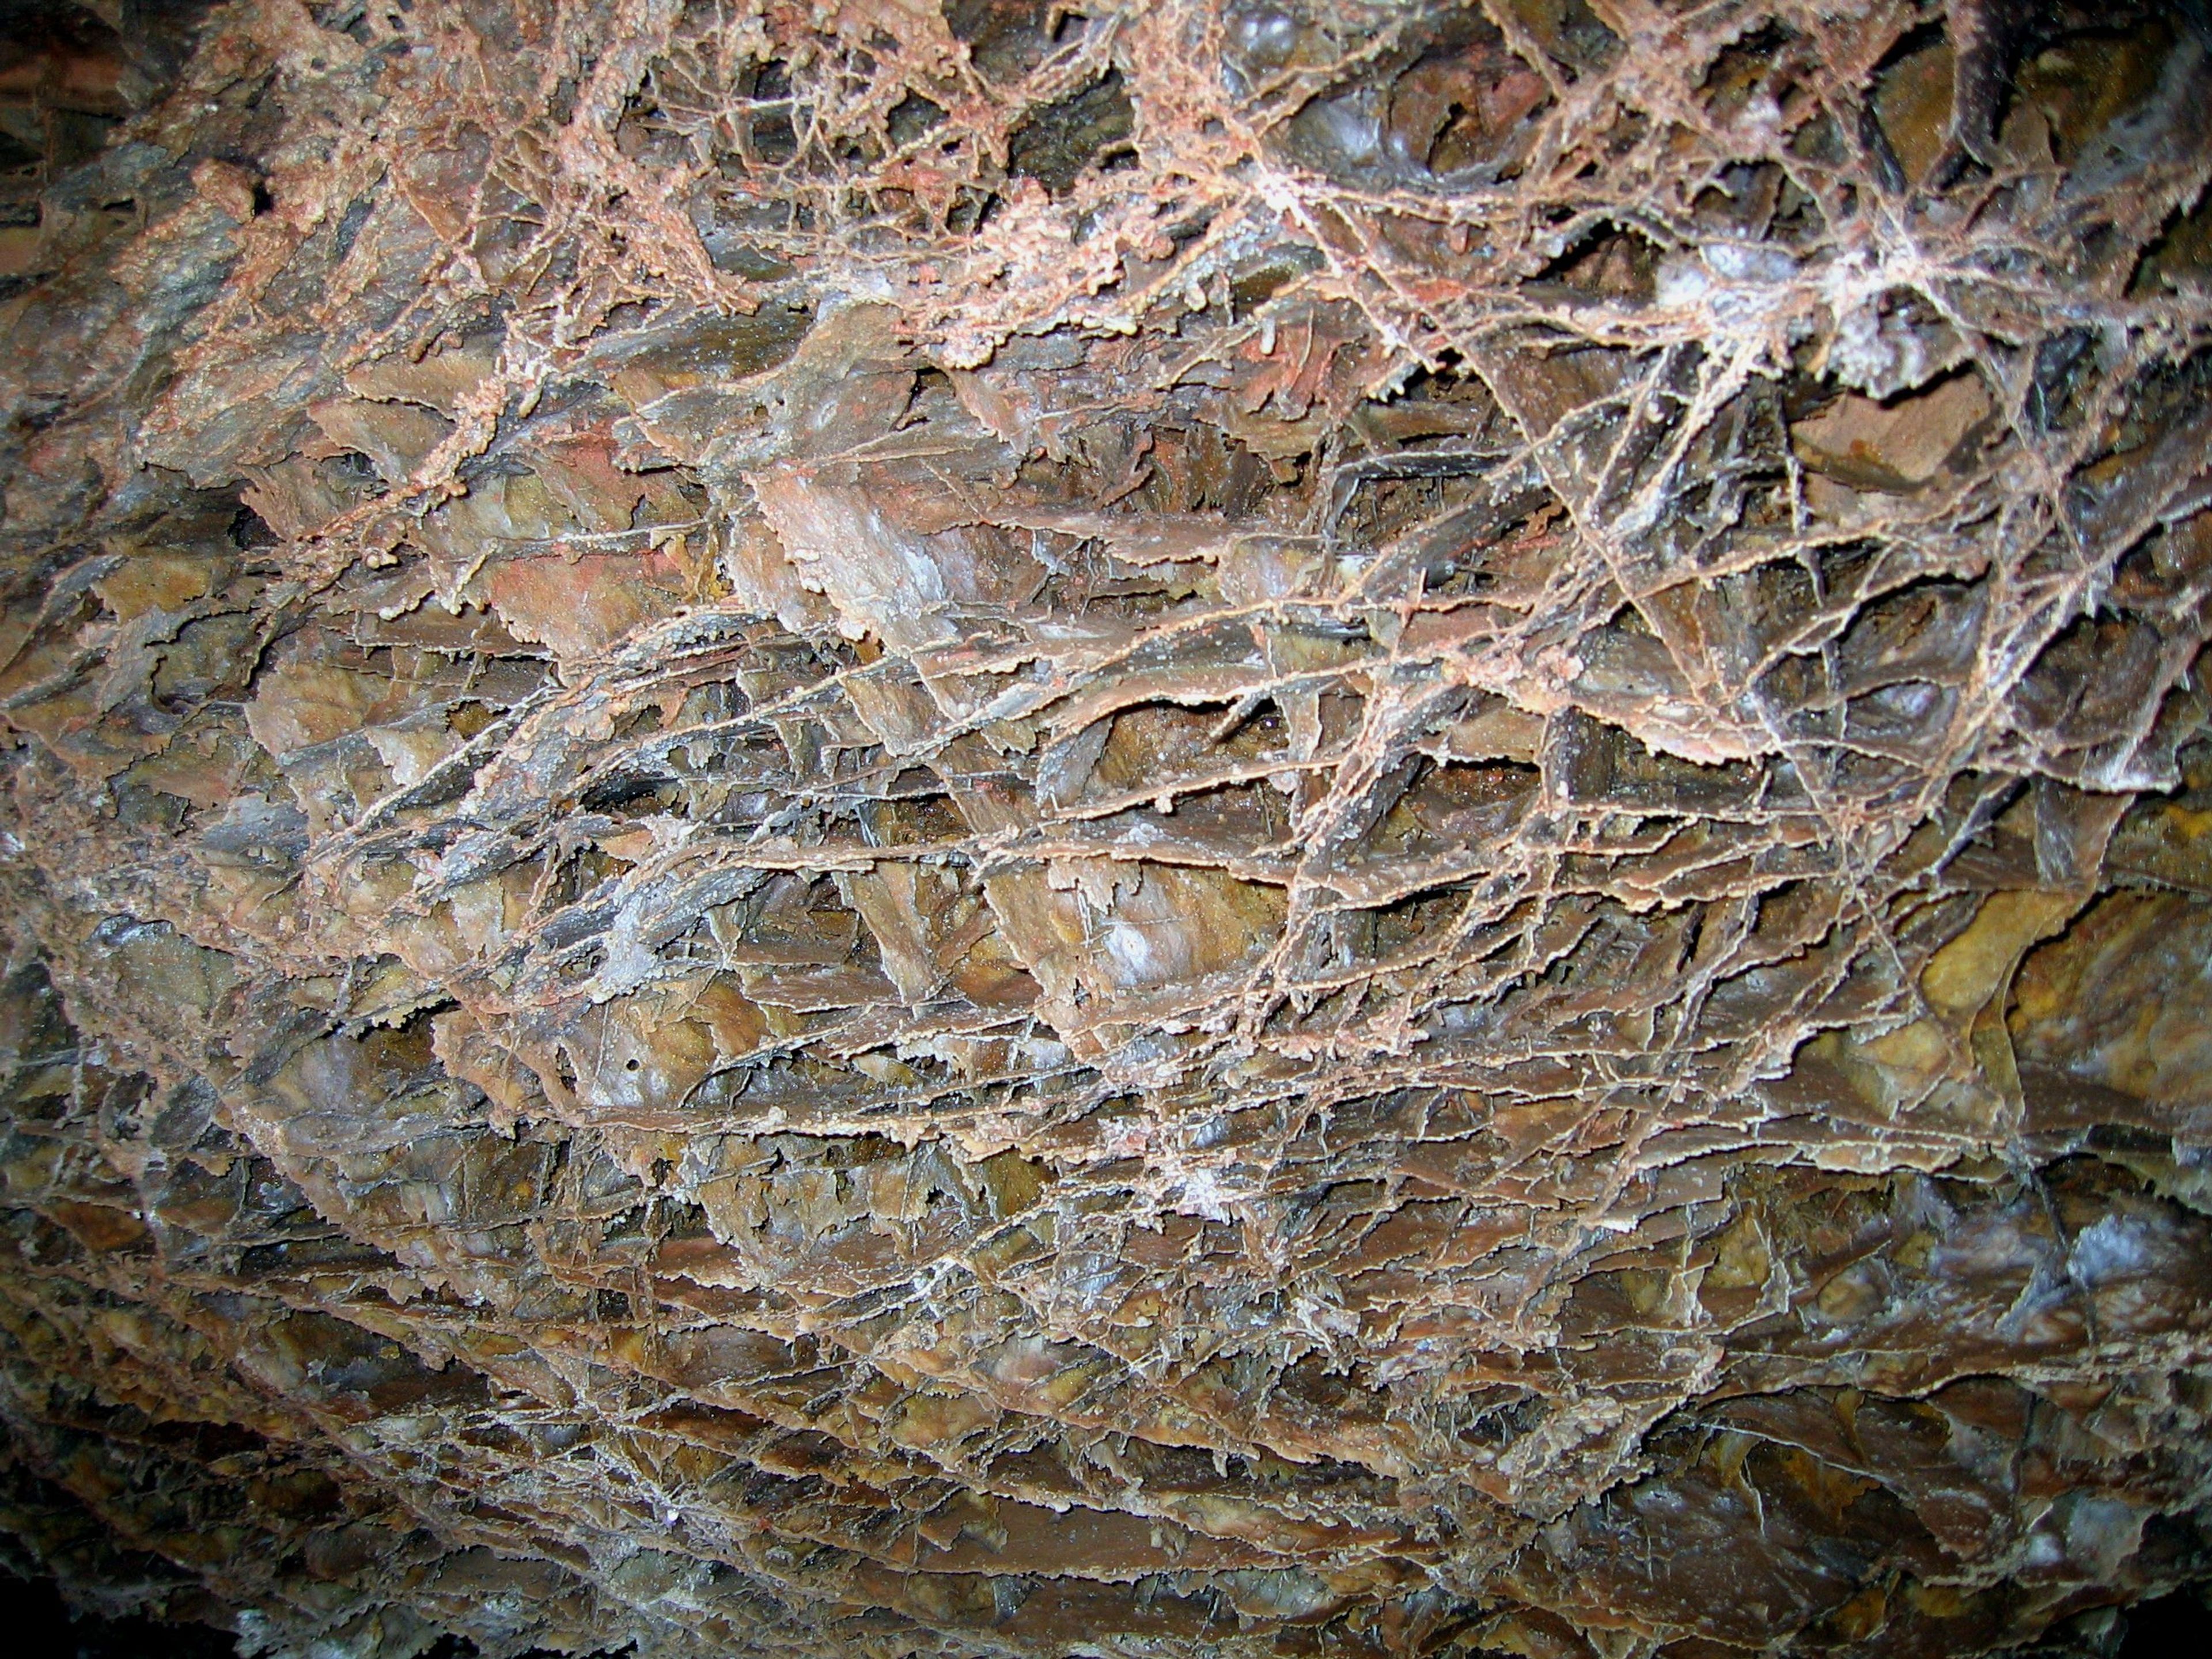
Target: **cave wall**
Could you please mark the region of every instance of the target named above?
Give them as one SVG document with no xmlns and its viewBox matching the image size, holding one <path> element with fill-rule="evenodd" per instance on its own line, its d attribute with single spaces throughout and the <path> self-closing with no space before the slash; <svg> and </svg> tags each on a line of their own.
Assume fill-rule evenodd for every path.
<svg viewBox="0 0 2212 1659">
<path fill-rule="evenodd" d="M 412 1659 L 451 1634 L 489 1653 L 1342 1655 L 2110 1654 L 2127 1603 L 2212 1580 L 2212 743 L 2200 655 L 2212 625 L 2212 20 L 2194 5 L 1484 0 L 1480 3 L 241 0 L 213 9 L 27 12 L 0 56 L 0 1559 L 110 1612 L 209 1622 L 282 1659 Z"/>
</svg>

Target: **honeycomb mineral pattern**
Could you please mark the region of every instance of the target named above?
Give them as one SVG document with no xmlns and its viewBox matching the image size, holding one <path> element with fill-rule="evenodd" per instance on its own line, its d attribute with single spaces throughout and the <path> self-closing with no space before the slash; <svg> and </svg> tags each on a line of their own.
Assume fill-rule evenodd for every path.
<svg viewBox="0 0 2212 1659">
<path fill-rule="evenodd" d="M 214 1622 L 286 1659 L 411 1659 L 435 1642 L 678 1655 L 1514 1655 L 1530 1659 L 2110 1652 L 2127 1602 L 2212 1579 L 2212 6 L 1904 0 L 236 0 L 196 20 L 108 0 L 27 33 L 0 68 L 0 585 L 7 828 L 0 848 L 0 1526 L 6 1561 L 105 1608 Z"/>
</svg>

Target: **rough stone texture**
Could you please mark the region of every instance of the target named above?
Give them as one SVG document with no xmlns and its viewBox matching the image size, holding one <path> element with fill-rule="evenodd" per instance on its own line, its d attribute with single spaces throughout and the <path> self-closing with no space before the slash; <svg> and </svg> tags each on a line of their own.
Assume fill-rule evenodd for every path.
<svg viewBox="0 0 2212 1659">
<path fill-rule="evenodd" d="M 408 1659 L 437 1640 L 688 1654 L 1510 1654 L 1539 1659 L 2109 1651 L 2119 1605 L 2212 1575 L 2212 758 L 2198 655 L 2212 628 L 2212 26 L 2201 6 L 1838 0 L 1265 1 L 235 1 L 198 30 L 106 5 L 5 59 L 0 708 L 9 804 L 0 865 L 0 1521 L 10 1560 L 101 1605 L 225 1624 L 249 1653 Z"/>
</svg>

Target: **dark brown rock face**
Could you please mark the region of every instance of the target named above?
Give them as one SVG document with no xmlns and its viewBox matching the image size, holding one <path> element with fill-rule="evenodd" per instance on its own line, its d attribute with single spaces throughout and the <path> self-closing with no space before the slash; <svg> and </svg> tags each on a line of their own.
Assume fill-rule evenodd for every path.
<svg viewBox="0 0 2212 1659">
<path fill-rule="evenodd" d="M 283 1659 L 412 1659 L 435 1642 L 698 1655 L 1520 1655 L 1524 1659 L 2109 1653 L 2124 1604 L 2212 1577 L 2212 21 L 2204 6 L 1895 0 L 238 0 L 206 15 L 42 12 L 0 59 L 0 1555 L 108 1608 L 211 1621 Z"/>
</svg>

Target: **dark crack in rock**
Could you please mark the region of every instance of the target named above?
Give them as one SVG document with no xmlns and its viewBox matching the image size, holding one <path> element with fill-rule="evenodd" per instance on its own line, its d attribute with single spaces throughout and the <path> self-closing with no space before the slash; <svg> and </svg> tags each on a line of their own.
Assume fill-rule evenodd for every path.
<svg viewBox="0 0 2212 1659">
<path fill-rule="evenodd" d="M 204 15 L 92 1 L 16 17 L 0 66 L 0 1566 L 56 1577 L 87 1607 L 215 1625 L 270 1659 L 411 1659 L 456 1638 L 489 1655 L 1499 1655 L 1544 1659 L 2113 1654 L 2129 1606 L 2212 1581 L 2212 22 L 2203 6 L 1864 0 L 234 0 Z"/>
</svg>

